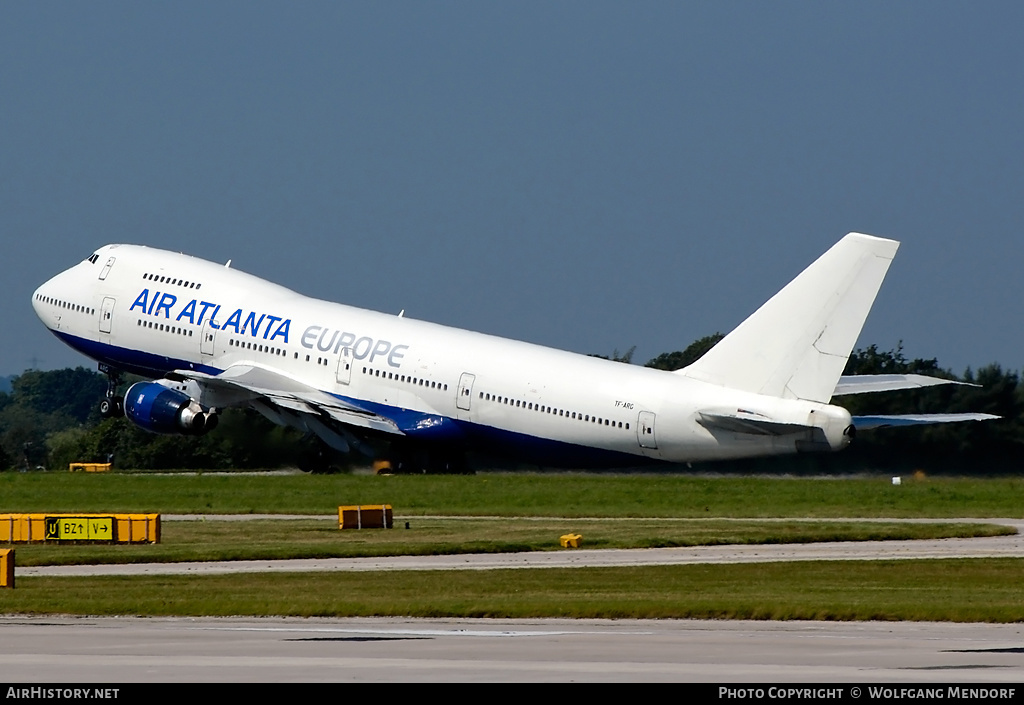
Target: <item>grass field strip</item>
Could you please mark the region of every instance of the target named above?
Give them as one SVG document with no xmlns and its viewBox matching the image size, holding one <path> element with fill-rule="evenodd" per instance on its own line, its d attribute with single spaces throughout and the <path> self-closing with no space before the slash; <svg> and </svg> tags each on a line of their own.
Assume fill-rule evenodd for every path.
<svg viewBox="0 0 1024 705">
<path fill-rule="evenodd" d="M 1019 578 L 1024 554 L 1023 479 L 916 479 L 894 489 L 886 478 L 814 482 L 726 478 L 565 476 L 439 477 L 89 477 L 66 473 L 0 476 L 0 493 L 11 510 L 108 511 L 146 507 L 160 512 L 166 524 L 162 544 L 132 547 L 36 545 L 18 549 L 18 589 L 4 596 L 5 609 L 11 614 L 272 615 L 305 617 L 584 618 L 1024 621 L 1024 589 Z M 343 504 L 389 503 L 400 510 L 394 530 L 340 531 L 334 499 Z M 585 536 L 581 549 L 561 549 L 557 538 L 568 532 Z"/>
<path fill-rule="evenodd" d="M 416 515 L 396 515 L 394 519 L 395 523 L 418 520 L 490 521 L 563 522 L 629 522 L 644 521 L 697 523 L 714 521 L 744 523 L 798 522 L 815 523 L 905 523 L 928 524 L 964 524 L 979 523 L 1012 526 L 1020 532 L 1024 529 L 1024 518 L 966 517 L 747 517 L 716 516 L 696 517 L 653 517 L 647 516 L 625 517 L 578 517 L 540 516 Z M 337 521 L 337 515 L 261 514 L 163 514 L 162 521 L 240 521 L 263 520 L 312 520 Z"/>
</svg>

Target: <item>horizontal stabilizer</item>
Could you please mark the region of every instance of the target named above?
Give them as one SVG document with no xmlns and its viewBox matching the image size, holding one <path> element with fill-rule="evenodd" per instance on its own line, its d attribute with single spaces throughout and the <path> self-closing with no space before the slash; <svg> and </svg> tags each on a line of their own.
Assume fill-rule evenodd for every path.
<svg viewBox="0 0 1024 705">
<path fill-rule="evenodd" d="M 854 426 L 859 430 L 867 430 L 877 428 L 935 424 L 942 423 L 950 423 L 968 421 L 980 421 L 1001 419 L 1000 416 L 982 413 L 956 413 L 952 414 L 925 414 L 853 416 Z"/>
<path fill-rule="evenodd" d="M 975 384 L 915 374 L 883 374 L 879 375 L 857 375 L 841 376 L 832 396 L 838 396 L 917 388 L 948 384 L 955 384 L 971 386 L 980 386 Z"/>
<path fill-rule="evenodd" d="M 780 436 L 813 431 L 815 427 L 806 425 L 780 422 L 773 421 L 762 415 L 740 409 L 733 413 L 727 412 L 709 412 L 703 411 L 698 413 L 698 421 L 706 428 L 745 434 L 758 435 Z"/>
</svg>

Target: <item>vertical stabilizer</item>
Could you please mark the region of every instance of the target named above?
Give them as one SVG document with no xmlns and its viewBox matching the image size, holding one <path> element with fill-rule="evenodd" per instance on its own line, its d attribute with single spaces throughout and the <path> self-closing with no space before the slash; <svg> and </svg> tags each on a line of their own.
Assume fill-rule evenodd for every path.
<svg viewBox="0 0 1024 705">
<path fill-rule="evenodd" d="M 849 233 L 696 362 L 676 373 L 718 385 L 766 395 L 828 403 L 831 397 L 899 244 L 895 241 L 857 233 Z"/>
</svg>

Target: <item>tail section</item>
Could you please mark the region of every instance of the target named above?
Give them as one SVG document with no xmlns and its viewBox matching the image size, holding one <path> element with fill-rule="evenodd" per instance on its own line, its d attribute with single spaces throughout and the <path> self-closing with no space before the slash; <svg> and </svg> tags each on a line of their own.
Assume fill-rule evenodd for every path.
<svg viewBox="0 0 1024 705">
<path fill-rule="evenodd" d="M 825 403 L 829 402 L 899 244 L 895 241 L 851 232 L 825 253 L 696 362 L 675 373 L 719 385 L 772 396 Z"/>
</svg>

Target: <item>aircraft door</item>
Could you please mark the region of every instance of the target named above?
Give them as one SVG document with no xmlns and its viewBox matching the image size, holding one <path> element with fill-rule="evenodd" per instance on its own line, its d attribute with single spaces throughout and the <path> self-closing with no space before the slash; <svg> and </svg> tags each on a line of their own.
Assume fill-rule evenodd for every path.
<svg viewBox="0 0 1024 705">
<path fill-rule="evenodd" d="M 458 390 L 457 405 L 458 409 L 469 411 L 471 407 L 472 391 L 475 380 L 475 375 L 468 373 L 463 373 L 461 376 Z"/>
<path fill-rule="evenodd" d="M 205 355 L 214 355 L 214 348 L 216 329 L 211 327 L 209 320 L 202 325 L 200 343 L 201 353 Z"/>
<path fill-rule="evenodd" d="M 657 445 L 655 431 L 655 413 L 647 411 L 641 411 L 638 418 L 637 431 L 638 441 L 641 448 L 657 449 Z"/>
<path fill-rule="evenodd" d="M 111 297 L 104 297 L 101 307 L 99 325 L 99 331 L 110 335 L 112 327 L 112 316 L 116 300 Z"/>
<path fill-rule="evenodd" d="M 101 280 L 105 280 L 111 268 L 115 262 L 115 257 L 110 257 L 102 269 L 98 277 L 100 281 Z"/>
<path fill-rule="evenodd" d="M 345 347 L 341 350 L 336 371 L 336 379 L 337 383 L 346 385 L 350 384 L 352 363 L 353 360 L 350 347 Z"/>
</svg>

